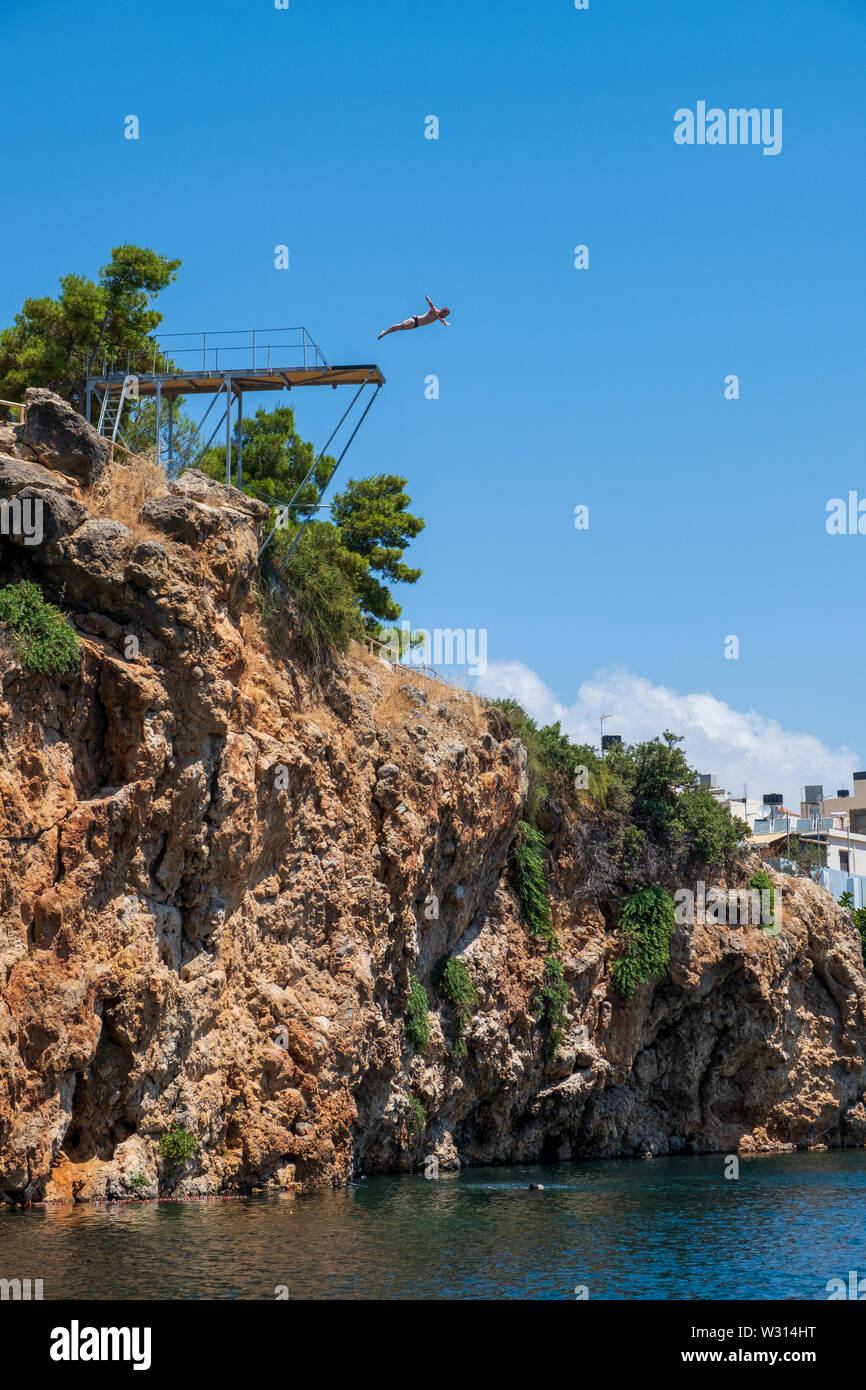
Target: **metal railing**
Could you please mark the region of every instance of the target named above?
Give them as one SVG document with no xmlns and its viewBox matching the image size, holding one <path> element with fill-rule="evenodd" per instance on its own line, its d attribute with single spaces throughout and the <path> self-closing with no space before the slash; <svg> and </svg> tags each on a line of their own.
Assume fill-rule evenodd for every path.
<svg viewBox="0 0 866 1390">
<path fill-rule="evenodd" d="M 25 420 L 27 407 L 26 404 L 4 400 L 0 400 L 0 407 L 7 407 L 19 411 L 19 419 L 16 423 L 23 424 Z"/>
<path fill-rule="evenodd" d="M 395 669 L 419 674 L 434 679 L 443 684 L 450 685 L 453 684 L 433 667 L 425 664 L 415 665 L 404 665 L 400 660 L 391 660 L 381 654 L 390 644 L 380 642 L 370 636 L 366 636 L 362 639 L 362 644 L 370 655 L 377 656 Z"/>
<path fill-rule="evenodd" d="M 381 658 L 381 653 L 385 648 L 387 644 L 380 642 L 376 639 L 366 635 L 361 639 L 362 644 L 370 655 L 377 656 L 384 660 L 388 658 Z"/>
<path fill-rule="evenodd" d="M 306 329 L 302 327 L 247 330 L 230 330 L 192 334 L 169 334 L 153 339 L 148 368 L 142 355 L 106 346 L 99 357 L 88 356 L 87 376 L 118 377 L 133 374 L 163 375 L 237 371 L 267 371 L 273 368 L 301 367 L 327 370 L 330 365 L 321 350 Z M 96 370 L 101 360 L 101 371 Z"/>
</svg>

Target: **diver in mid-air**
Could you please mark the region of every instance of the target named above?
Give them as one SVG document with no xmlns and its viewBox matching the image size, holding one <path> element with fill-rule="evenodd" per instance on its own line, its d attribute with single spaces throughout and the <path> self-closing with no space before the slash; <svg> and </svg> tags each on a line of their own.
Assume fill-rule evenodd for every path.
<svg viewBox="0 0 866 1390">
<path fill-rule="evenodd" d="M 450 313 L 450 308 L 437 309 L 428 295 L 424 295 L 430 308 L 419 316 L 413 316 L 401 322 L 396 323 L 379 333 L 378 339 L 396 331 L 410 330 L 439 321 L 445 326 L 450 326 L 447 322 L 447 317 Z"/>
</svg>

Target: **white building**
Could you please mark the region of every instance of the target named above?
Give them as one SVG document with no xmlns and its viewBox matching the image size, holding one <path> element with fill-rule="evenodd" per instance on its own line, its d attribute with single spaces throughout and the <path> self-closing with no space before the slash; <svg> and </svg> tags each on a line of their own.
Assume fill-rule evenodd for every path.
<svg viewBox="0 0 866 1390">
<path fill-rule="evenodd" d="M 856 908 L 866 906 L 866 772 L 858 772 L 853 775 L 854 793 L 841 788 L 833 798 L 824 797 L 824 788 L 818 784 L 806 786 L 799 813 L 784 807 L 781 794 L 767 794 L 765 799 L 750 797 L 745 793 L 739 797 L 716 785 L 710 774 L 700 774 L 701 782 L 721 805 L 727 807 L 733 816 L 745 821 L 753 833 L 750 843 L 759 851 L 772 853 L 774 859 L 784 862 L 786 842 L 792 837 L 820 845 L 825 855 L 825 866 L 818 871 L 817 878 L 837 899 L 846 891 L 851 892 Z"/>
<path fill-rule="evenodd" d="M 714 783 L 712 774 L 699 774 L 701 783 L 720 804 L 728 808 L 733 816 L 738 818 L 751 826 L 754 819 L 760 816 L 766 809 L 762 800 L 754 797 L 748 797 L 745 791 L 743 796 L 737 796 Z"/>
<path fill-rule="evenodd" d="M 834 797 L 825 797 L 822 785 L 806 786 L 799 816 L 783 807 L 764 808 L 764 813 L 752 822 L 754 846 L 761 851 L 771 850 L 775 858 L 784 862 L 786 841 L 793 836 L 802 841 L 818 844 L 824 852 L 825 865 L 817 871 L 816 878 L 838 899 L 846 891 L 851 893 L 855 908 L 866 907 L 866 772 L 854 773 L 854 795 L 842 788 Z"/>
<path fill-rule="evenodd" d="M 866 876 L 866 772 L 854 773 L 854 795 L 841 788 L 834 797 L 824 797 L 822 786 L 807 787 L 805 799 L 801 803 L 801 820 L 797 825 L 804 830 L 804 838 L 820 839 L 827 852 L 827 869 L 856 876 Z M 812 821 L 812 833 L 808 830 L 807 821 Z"/>
</svg>

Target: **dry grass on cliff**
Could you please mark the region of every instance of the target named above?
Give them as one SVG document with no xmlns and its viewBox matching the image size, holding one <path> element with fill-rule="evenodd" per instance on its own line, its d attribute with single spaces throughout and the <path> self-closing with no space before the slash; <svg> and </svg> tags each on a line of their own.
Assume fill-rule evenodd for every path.
<svg viewBox="0 0 866 1390">
<path fill-rule="evenodd" d="M 397 730 L 413 719 L 424 721 L 426 708 L 439 719 L 437 707 L 445 705 L 449 724 L 465 736 L 480 738 L 487 730 L 484 706 L 476 696 L 462 688 L 428 676 L 416 669 L 383 663 L 359 643 L 354 645 L 347 660 L 349 690 L 368 701 L 373 719 L 380 728 Z M 246 670 L 240 682 L 241 692 L 252 702 L 257 716 L 271 720 L 275 729 L 284 721 L 281 711 L 286 699 L 297 705 L 297 714 L 341 735 L 345 731 L 342 720 L 336 719 L 329 703 L 318 698 L 319 692 L 315 683 L 299 682 L 291 655 L 277 666 L 262 613 L 255 609 L 244 614 L 242 626 L 246 655 Z M 428 704 L 423 706 L 414 701 L 407 687 L 427 693 Z"/>
<path fill-rule="evenodd" d="M 378 721 L 387 722 L 389 715 L 394 719 L 413 710 L 413 706 L 404 691 L 406 686 L 423 688 L 432 683 L 414 678 L 414 673 L 399 665 L 385 662 L 361 644 L 356 644 L 352 652 L 352 665 L 357 668 L 365 668 L 373 678 L 372 684 L 360 677 L 353 671 L 350 676 L 350 687 L 357 693 L 361 693 L 370 701 Z"/>
<path fill-rule="evenodd" d="M 167 494 L 168 488 L 164 466 L 156 461 L 155 451 L 135 455 L 117 451 L 109 467 L 98 481 L 85 494 L 84 501 L 92 515 L 119 521 L 142 535 L 156 534 L 139 521 L 141 508 L 148 499 Z"/>
<path fill-rule="evenodd" d="M 253 704 L 257 716 L 269 717 L 276 729 L 281 722 L 279 700 L 298 699 L 298 688 L 294 681 L 291 667 L 276 657 L 262 610 L 256 607 L 245 612 L 241 619 L 241 634 L 244 642 L 245 668 L 237 687 Z"/>
<path fill-rule="evenodd" d="M 390 664 L 386 667 L 378 657 L 359 646 L 354 649 L 353 658 L 358 665 L 365 666 L 381 680 L 383 689 L 381 697 L 373 703 L 373 713 L 377 722 L 385 726 L 401 723 L 411 716 L 419 717 L 421 712 L 406 687 L 422 691 L 427 695 L 430 708 L 444 703 L 452 718 L 474 736 L 481 736 L 487 729 L 483 706 L 478 697 L 462 688 L 431 676 L 416 668 Z M 371 696 L 370 687 L 357 685 L 368 700 Z"/>
</svg>

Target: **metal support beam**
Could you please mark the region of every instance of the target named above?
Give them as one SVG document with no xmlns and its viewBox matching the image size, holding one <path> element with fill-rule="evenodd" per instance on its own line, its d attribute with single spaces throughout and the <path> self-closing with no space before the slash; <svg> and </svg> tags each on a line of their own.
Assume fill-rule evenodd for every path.
<svg viewBox="0 0 866 1390">
<path fill-rule="evenodd" d="M 227 404 L 226 407 L 226 484 L 230 486 L 231 482 L 232 467 L 231 462 L 231 414 L 232 400 L 231 375 L 227 374 L 225 379 Z"/>
<path fill-rule="evenodd" d="M 161 383 L 158 379 L 156 389 L 156 460 L 158 467 L 162 460 L 161 416 L 162 396 Z"/>
<path fill-rule="evenodd" d="M 361 383 L 352 400 L 317 457 L 309 471 L 298 487 L 288 503 L 281 502 L 277 505 L 285 507 L 287 511 L 294 505 L 295 501 L 309 481 L 315 474 L 316 469 L 326 454 L 327 450 L 355 405 L 371 375 L 369 371 L 367 378 Z M 258 553 L 259 561 L 276 533 L 276 525 L 268 535 Z M 371 405 L 380 388 L 377 384 L 376 391 L 371 399 Z M 331 478 L 336 470 L 336 466 L 331 475 Z"/>
<path fill-rule="evenodd" d="M 238 443 L 238 453 L 237 486 L 240 491 L 243 486 L 243 391 L 237 391 L 238 410 L 237 421 Z"/>
<path fill-rule="evenodd" d="M 325 457 L 328 448 L 357 401 L 369 379 L 370 373 L 368 373 L 368 377 L 359 387 L 352 400 L 306 476 L 299 485 L 288 505 L 291 507 L 311 478 L 315 476 L 315 470 Z M 372 400 L 378 392 L 378 386 Z"/>
<path fill-rule="evenodd" d="M 329 481 L 333 478 L 364 421 L 378 394 L 381 387 L 377 386 L 352 433 L 337 460 Z M 306 527 L 314 515 L 312 509 L 300 527 L 277 573 L 281 574 L 298 543 Z"/>
<path fill-rule="evenodd" d="M 200 459 L 203 454 L 210 448 L 220 429 L 226 417 L 226 412 L 224 411 L 219 420 L 205 446 L 198 454 L 197 459 Z"/>
<path fill-rule="evenodd" d="M 191 444 L 193 439 L 197 439 L 201 437 L 201 433 L 205 423 L 219 395 L 214 394 L 202 419 L 195 428 L 192 438 L 190 442 Z M 204 451 L 200 449 L 193 457 L 194 459 L 194 463 L 197 463 Z M 218 424 L 217 429 L 220 428 Z"/>
</svg>

